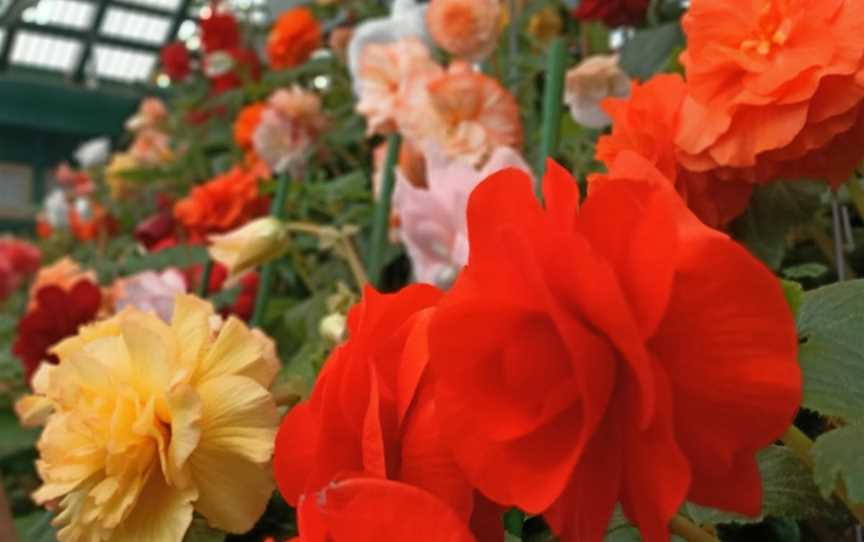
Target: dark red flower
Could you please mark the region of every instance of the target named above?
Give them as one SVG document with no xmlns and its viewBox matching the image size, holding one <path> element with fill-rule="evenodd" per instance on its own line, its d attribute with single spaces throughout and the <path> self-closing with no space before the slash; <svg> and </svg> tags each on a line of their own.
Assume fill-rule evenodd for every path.
<svg viewBox="0 0 864 542">
<path fill-rule="evenodd" d="M 441 438 L 436 402 L 432 400 L 433 384 L 427 366 L 426 328 L 434 307 L 443 295 L 440 291 L 428 285 L 414 285 L 387 296 L 367 287 L 363 299 L 348 315 L 349 340 L 332 353 L 324 367 L 309 400 L 293 408 L 285 417 L 277 435 L 274 457 L 274 474 L 280 491 L 287 502 L 296 505 L 304 494 L 309 499 L 334 480 L 345 476 L 387 479 L 411 485 L 440 499 L 466 524 L 475 513 L 490 513 L 490 507 L 478 503 L 473 489 L 456 465 Z M 477 533 L 482 540 L 501 540 L 503 535 L 499 512 L 493 507 L 491 512 L 496 518 L 492 532 Z"/>
<path fill-rule="evenodd" d="M 651 0 L 581 0 L 580 4 L 573 13 L 574 17 L 581 20 L 598 20 L 611 27 L 640 24 L 644 19 Z"/>
<path fill-rule="evenodd" d="M 100 288 L 90 280 L 80 280 L 68 291 L 54 285 L 45 286 L 36 292 L 36 304 L 18 323 L 16 340 L 13 346 L 13 352 L 21 360 L 28 383 L 41 362 L 57 363 L 57 357 L 48 352 L 50 348 L 66 337 L 76 334 L 80 326 L 94 320 L 100 308 L 102 299 Z"/>
<path fill-rule="evenodd" d="M 184 43 L 179 41 L 164 46 L 160 53 L 161 61 L 164 71 L 172 80 L 181 81 L 187 78 L 191 72 L 191 62 L 189 52 Z"/>
<path fill-rule="evenodd" d="M 237 22 L 234 16 L 228 13 L 213 13 L 210 17 L 204 18 L 200 22 L 202 36 L 201 37 L 204 51 L 208 53 L 221 50 L 234 49 L 240 47 L 240 30 Z"/>
<path fill-rule="evenodd" d="M 174 237 L 177 224 L 173 214 L 173 207 L 168 207 L 157 212 L 139 223 L 134 230 L 134 238 L 148 250 L 152 250 L 164 240 Z"/>
<path fill-rule="evenodd" d="M 430 493 L 415 486 L 384 479 L 366 478 L 354 478 L 335 482 L 315 493 L 302 497 L 298 510 L 298 520 L 300 536 L 290 542 L 379 542 L 385 532 L 387 540 L 419 542 L 474 542 L 475 538 L 458 515 L 442 501 Z"/>
<path fill-rule="evenodd" d="M 776 277 L 730 237 L 701 223 L 686 207 L 665 178 L 644 158 L 625 150 L 611 166 L 608 176 L 591 184 L 586 202 L 580 206 L 579 186 L 563 168 L 550 161 L 543 185 L 545 208 L 533 197 L 531 180 L 523 171 L 503 170 L 483 182 L 472 192 L 467 213 L 470 252 L 468 264 L 430 319 L 429 331 L 430 366 L 435 379 L 435 400 L 443 434 L 468 479 L 493 501 L 544 516 L 562 541 L 597 542 L 603 539 L 617 502 L 647 542 L 669 542 L 668 524 L 686 499 L 707 506 L 756 516 L 761 512 L 762 488 L 754 455 L 789 428 L 802 396 L 794 321 Z"/>
</svg>

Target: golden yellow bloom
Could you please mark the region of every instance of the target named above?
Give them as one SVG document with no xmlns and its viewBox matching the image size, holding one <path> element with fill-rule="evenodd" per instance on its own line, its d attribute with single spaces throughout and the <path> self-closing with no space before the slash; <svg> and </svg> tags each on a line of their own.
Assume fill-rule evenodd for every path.
<svg viewBox="0 0 864 542">
<path fill-rule="evenodd" d="M 256 266 L 267 262 L 281 255 L 287 247 L 289 239 L 283 223 L 271 215 L 254 220 L 239 228 L 222 235 L 213 235 L 209 237 L 210 243 L 208 250 L 211 258 L 227 267 L 230 275 L 234 276 Z"/>
<path fill-rule="evenodd" d="M 77 336 L 64 340 L 53 349 L 61 361 L 57 366 L 44 365 L 34 378 L 35 397 L 25 398 L 16 406 L 32 423 L 52 409 L 38 444 L 37 469 L 44 483 L 33 495 L 39 504 L 60 499 L 57 519 L 59 542 L 181 542 L 195 511 L 205 517 L 211 526 L 233 533 L 247 532 L 261 515 L 274 488 L 269 466 L 278 419 L 275 403 L 268 389 L 278 369 L 273 341 L 232 317 L 222 325 L 210 304 L 191 295 L 178 296 L 170 326 L 154 315 L 130 308 L 105 321 L 83 328 Z"/>
<path fill-rule="evenodd" d="M 105 182 L 109 186 L 111 197 L 116 200 L 121 200 L 128 196 L 132 190 L 132 186 L 128 180 L 124 179 L 122 175 L 124 171 L 136 169 L 140 166 L 138 160 L 130 153 L 115 153 L 112 157 L 105 171 Z"/>
</svg>

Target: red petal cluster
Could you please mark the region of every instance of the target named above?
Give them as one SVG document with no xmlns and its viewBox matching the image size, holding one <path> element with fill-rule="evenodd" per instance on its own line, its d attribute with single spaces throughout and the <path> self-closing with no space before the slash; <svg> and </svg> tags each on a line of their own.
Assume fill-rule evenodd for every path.
<svg viewBox="0 0 864 542">
<path fill-rule="evenodd" d="M 578 20 L 598 20 L 610 27 L 639 24 L 643 21 L 651 0 L 581 0 L 573 15 Z"/>
<path fill-rule="evenodd" d="M 598 542 L 603 539 L 616 502 L 649 542 L 667 542 L 669 522 L 685 500 L 754 516 L 761 511 L 761 484 L 755 452 L 773 442 L 789 427 L 802 395 L 794 321 L 776 278 L 741 246 L 695 219 L 661 174 L 640 156 L 625 152 L 612 165 L 609 175 L 590 184 L 588 200 L 580 207 L 578 186 L 568 173 L 551 161 L 543 186 L 545 209 L 534 198 L 529 176 L 517 170 L 503 170 L 483 182 L 472 194 L 468 209 L 470 261 L 432 316 L 429 326 L 430 367 L 435 377 L 434 400 L 444 438 L 470 482 L 496 503 L 543 515 L 563 541 Z"/>
<path fill-rule="evenodd" d="M 18 323 L 16 340 L 13 346 L 13 352 L 21 360 L 28 383 L 41 362 L 46 361 L 57 364 L 57 357 L 48 353 L 49 349 L 61 340 L 77 333 L 80 326 L 94 320 L 100 308 L 102 299 L 101 292 L 97 285 L 88 280 L 80 280 L 67 290 L 55 285 L 44 286 L 36 292 L 36 304 Z"/>
<path fill-rule="evenodd" d="M 383 479 L 369 478 L 356 478 L 332 483 L 318 492 L 302 497 L 298 509 L 298 522 L 301 535 L 290 542 L 378 542 L 382 540 L 382 533 L 386 533 L 386 540 L 420 542 L 472 542 L 476 540 L 459 516 L 442 501 L 431 494 L 415 486 Z"/>
<path fill-rule="evenodd" d="M 828 180 L 835 187 L 846 181 L 864 156 L 864 3 L 853 0 L 769 0 L 745 3 L 737 0 L 693 0 L 683 23 L 689 45 L 681 59 L 686 69 L 689 95 L 682 110 L 685 117 L 677 137 L 685 167 L 698 171 L 722 168 L 743 168 L 758 183 L 780 178 L 808 177 Z"/>
<path fill-rule="evenodd" d="M 39 270 L 41 259 L 41 253 L 38 248 L 27 242 L 11 237 L 0 237 L 0 303 L 4 300 L 25 281 Z"/>
<path fill-rule="evenodd" d="M 238 23 L 234 16 L 229 13 L 213 13 L 209 16 L 200 20 L 201 32 L 201 37 L 204 51 L 210 53 L 216 51 L 234 49 L 240 47 L 240 31 Z"/>
<path fill-rule="evenodd" d="M 738 181 L 722 178 L 709 171 L 701 173 L 690 171 L 680 166 L 678 155 L 680 151 L 673 140 L 682 121 L 681 110 L 687 93 L 684 81 L 677 75 L 658 75 L 643 84 L 633 83 L 630 98 L 608 98 L 602 103 L 613 122 L 611 135 L 601 136 L 597 146 L 597 158 L 610 167 L 623 151 L 633 151 L 648 160 L 673 182 L 675 188 L 690 209 L 707 225 L 717 228 L 723 227 L 747 208 L 753 185 L 743 180 Z"/>
<path fill-rule="evenodd" d="M 350 339 L 330 356 L 321 373 L 309 400 L 293 408 L 284 419 L 277 435 L 274 459 L 274 471 L 279 489 L 286 501 L 295 506 L 307 495 L 304 508 L 315 502 L 315 495 L 335 479 L 355 477 L 397 481 L 419 489 L 409 490 L 389 487 L 386 497 L 379 495 L 382 504 L 408 492 L 407 500 L 420 500 L 409 506 L 430 507 L 433 500 L 437 509 L 452 509 L 452 515 L 466 525 L 471 518 L 479 524 L 494 526 L 491 532 L 481 534 L 481 540 L 500 540 L 503 535 L 500 518 L 495 509 L 476 499 L 474 490 L 460 471 L 440 437 L 437 402 L 432 399 L 433 387 L 427 364 L 426 328 L 434 306 L 443 294 L 431 286 L 414 284 L 391 296 L 367 288 L 362 302 L 351 311 L 348 323 Z M 349 514 L 372 504 L 355 503 L 358 508 L 345 507 L 343 521 L 402 523 L 400 529 L 412 529 L 410 521 L 386 517 L 390 510 L 374 507 L 382 518 L 346 518 Z M 301 510 L 301 528 L 318 523 Z M 475 516 L 490 511 L 496 519 L 489 522 Z M 304 533 L 304 540 L 320 540 L 317 534 Z M 365 538 L 344 538 L 337 536 L 335 540 L 360 540 Z M 324 489 L 329 498 L 334 488 Z M 442 539 L 421 537 L 417 540 L 437 540 Z M 328 527 L 339 529 L 336 522 Z"/>
<path fill-rule="evenodd" d="M 161 51 L 160 56 L 163 69 L 172 80 L 181 81 L 187 78 L 191 72 L 191 61 L 188 49 L 183 42 L 178 41 L 166 45 Z"/>
</svg>

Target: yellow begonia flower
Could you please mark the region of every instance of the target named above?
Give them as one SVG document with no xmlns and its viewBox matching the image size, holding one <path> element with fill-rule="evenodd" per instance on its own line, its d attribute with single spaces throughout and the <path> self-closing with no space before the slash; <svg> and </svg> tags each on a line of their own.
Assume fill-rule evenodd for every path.
<svg viewBox="0 0 864 542">
<path fill-rule="evenodd" d="M 233 317 L 214 330 L 212 305 L 192 295 L 178 296 L 170 326 L 151 314 L 130 307 L 110 319 L 82 328 L 78 335 L 62 341 L 53 350 L 61 362 L 55 366 L 43 365 L 34 381 L 35 396 L 19 401 L 18 410 L 35 420 L 46 415 L 46 401 L 52 408 L 38 445 L 37 469 L 44 483 L 33 495 L 38 503 L 59 499 L 59 512 L 54 521 L 60 542 L 181 542 L 195 511 L 204 516 L 212 527 L 236 534 L 248 531 L 263 512 L 274 488 L 269 465 L 279 416 L 269 389 L 279 366 L 273 341 Z"/>
<path fill-rule="evenodd" d="M 281 255 L 288 248 L 289 236 L 282 221 L 270 216 L 254 220 L 239 228 L 225 234 L 209 236 L 210 245 L 208 250 L 212 259 L 224 265 L 232 277 L 254 267 L 272 260 Z"/>
</svg>

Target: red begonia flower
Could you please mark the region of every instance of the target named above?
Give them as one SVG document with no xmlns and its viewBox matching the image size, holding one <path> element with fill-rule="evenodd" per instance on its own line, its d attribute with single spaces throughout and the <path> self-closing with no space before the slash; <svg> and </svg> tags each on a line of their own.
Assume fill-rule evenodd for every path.
<svg viewBox="0 0 864 542">
<path fill-rule="evenodd" d="M 362 302 L 351 311 L 348 318 L 349 340 L 334 352 L 324 366 L 309 400 L 293 408 L 284 419 L 277 435 L 274 457 L 274 473 L 280 491 L 287 502 L 295 506 L 304 494 L 310 495 L 328 485 L 332 480 L 348 476 L 395 480 L 421 489 L 442 500 L 467 525 L 473 513 L 489 513 L 490 506 L 475 504 L 475 493 L 456 465 L 441 438 L 430 374 L 426 371 L 428 358 L 426 328 L 434 306 L 443 294 L 429 285 L 414 285 L 388 296 L 367 288 Z M 496 532 L 478 533 L 479 540 L 500 540 L 503 535 L 499 512 L 491 510 L 498 518 Z M 490 524 L 473 518 L 477 526 Z"/>
<path fill-rule="evenodd" d="M 28 383 L 41 362 L 46 361 L 57 364 L 57 357 L 47 351 L 62 339 L 77 333 L 80 326 L 94 320 L 100 308 L 102 299 L 100 288 L 87 279 L 78 281 L 69 291 L 55 285 L 50 285 L 39 289 L 36 294 L 37 304 L 18 322 L 17 337 L 12 350 L 21 360 Z"/>
<path fill-rule="evenodd" d="M 181 81 L 187 78 L 191 72 L 191 60 L 189 52 L 185 44 L 180 41 L 176 41 L 169 44 L 162 48 L 160 55 L 162 66 L 166 74 L 174 81 Z"/>
<path fill-rule="evenodd" d="M 208 17 L 201 19 L 200 23 L 202 36 L 201 36 L 204 51 L 208 53 L 216 51 L 233 49 L 239 47 L 240 43 L 240 31 L 239 26 L 235 17 L 228 13 L 213 13 Z"/>
<path fill-rule="evenodd" d="M 686 498 L 698 504 L 754 515 L 760 512 L 762 488 L 754 453 L 777 439 L 789 426 L 800 401 L 801 385 L 794 320 L 776 278 L 741 246 L 697 220 L 658 171 L 638 155 L 624 151 L 612 165 L 608 176 L 590 186 L 590 195 L 580 210 L 578 186 L 569 174 L 551 160 L 543 186 L 545 209 L 534 198 L 527 174 L 504 169 L 475 188 L 468 205 L 469 263 L 431 318 L 429 330 L 430 367 L 435 377 L 435 401 L 444 437 L 469 480 L 493 501 L 544 516 L 562 541 L 597 542 L 603 539 L 616 502 L 649 542 L 669 541 L 668 524 Z"/>
<path fill-rule="evenodd" d="M 475 542 L 474 537 L 461 519 L 447 504 L 428 492 L 414 486 L 384 479 L 366 478 L 355 478 L 332 483 L 318 492 L 303 496 L 298 509 L 299 536 L 291 542 L 376 542 L 383 540 L 422 542 Z"/>
</svg>

